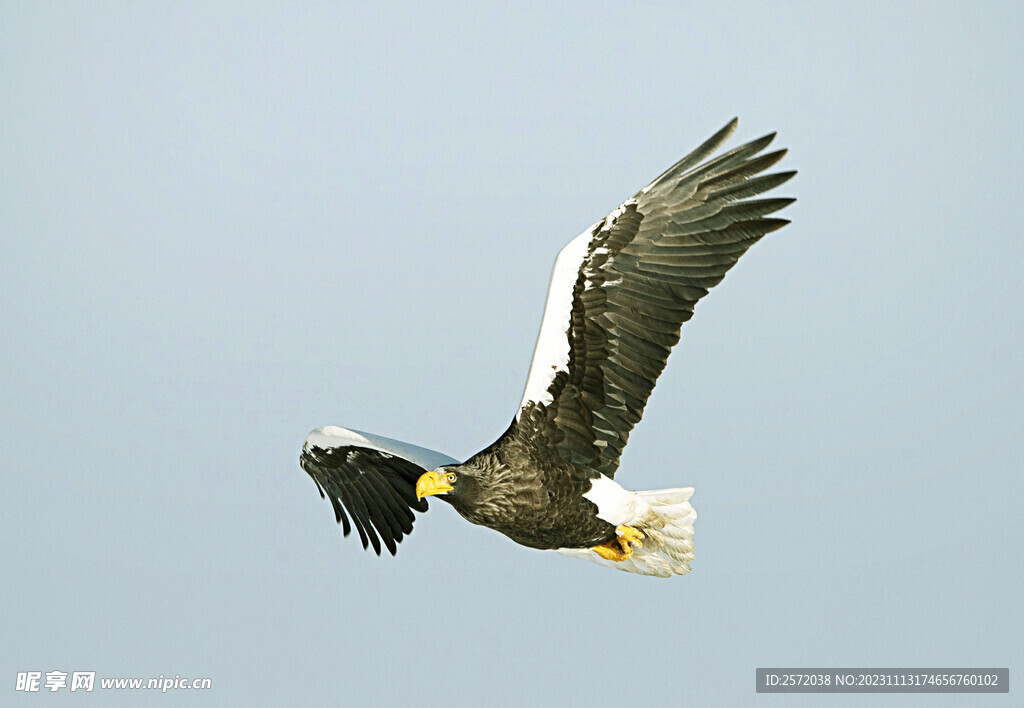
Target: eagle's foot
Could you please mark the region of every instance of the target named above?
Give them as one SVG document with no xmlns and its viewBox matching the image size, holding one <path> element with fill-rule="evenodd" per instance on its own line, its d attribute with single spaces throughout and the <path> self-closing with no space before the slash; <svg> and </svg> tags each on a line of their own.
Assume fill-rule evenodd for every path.
<svg viewBox="0 0 1024 708">
<path fill-rule="evenodd" d="M 637 529 L 629 526 L 621 525 L 616 528 L 616 538 L 590 549 L 603 558 L 615 562 L 619 562 L 627 560 L 632 556 L 633 548 L 638 548 L 642 546 L 643 533 Z"/>
</svg>

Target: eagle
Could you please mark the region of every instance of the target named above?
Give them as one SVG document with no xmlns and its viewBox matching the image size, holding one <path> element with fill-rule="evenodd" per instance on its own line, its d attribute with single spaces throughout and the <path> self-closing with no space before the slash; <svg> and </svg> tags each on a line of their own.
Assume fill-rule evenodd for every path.
<svg viewBox="0 0 1024 708">
<path fill-rule="evenodd" d="M 299 463 L 330 503 L 346 537 L 355 527 L 363 547 L 396 554 L 397 544 L 413 530 L 414 512 L 426 512 L 428 496 L 448 502 L 465 520 L 496 530 L 525 547 L 555 551 L 632 573 L 663 577 L 687 574 L 694 559 L 692 487 L 630 492 L 614 479 L 622 453 L 685 322 L 691 318 L 695 306 L 753 244 L 790 221 L 768 216 L 793 203 L 793 198 L 755 198 L 793 178 L 795 170 L 763 174 L 785 155 L 786 149 L 764 152 L 776 135 L 772 133 L 714 156 L 736 128 L 736 118 L 565 246 L 555 259 L 540 330 L 521 402 L 508 429 L 495 442 L 463 462 L 431 450 L 370 433 L 334 426 L 320 427 L 308 435 Z"/>
</svg>

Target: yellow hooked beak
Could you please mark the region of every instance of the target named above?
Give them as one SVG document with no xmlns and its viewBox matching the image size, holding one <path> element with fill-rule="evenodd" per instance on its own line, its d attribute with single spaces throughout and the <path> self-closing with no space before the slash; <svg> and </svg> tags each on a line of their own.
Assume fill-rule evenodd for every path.
<svg viewBox="0 0 1024 708">
<path fill-rule="evenodd" d="M 434 471 L 429 471 L 419 477 L 416 486 L 416 493 L 418 501 L 424 497 L 443 493 L 451 491 L 453 488 L 447 481 L 447 475 Z"/>
</svg>

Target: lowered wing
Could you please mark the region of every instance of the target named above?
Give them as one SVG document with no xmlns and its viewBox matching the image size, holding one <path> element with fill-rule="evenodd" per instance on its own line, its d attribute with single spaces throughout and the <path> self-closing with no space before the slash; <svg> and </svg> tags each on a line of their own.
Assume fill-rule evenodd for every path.
<svg viewBox="0 0 1024 708">
<path fill-rule="evenodd" d="M 329 498 L 346 537 L 350 534 L 352 525 L 356 528 L 364 549 L 372 544 L 376 553 L 381 554 L 381 540 L 392 555 L 396 554 L 398 544 L 412 529 L 415 511 L 426 512 L 427 500 L 416 500 L 415 483 L 424 472 L 445 464 L 459 464 L 453 458 L 427 449 L 378 436 L 333 426 L 328 426 L 314 431 L 306 438 L 300 457 L 300 465 L 315 482 L 322 497 Z"/>
</svg>

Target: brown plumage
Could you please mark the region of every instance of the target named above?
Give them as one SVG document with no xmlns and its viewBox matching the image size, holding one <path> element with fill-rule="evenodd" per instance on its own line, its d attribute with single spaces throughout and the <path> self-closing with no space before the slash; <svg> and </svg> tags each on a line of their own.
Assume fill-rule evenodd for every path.
<svg viewBox="0 0 1024 708">
<path fill-rule="evenodd" d="M 615 538 L 617 521 L 589 493 L 597 479 L 614 477 L 631 430 L 641 419 L 647 400 L 695 306 L 757 240 L 789 222 L 768 216 L 794 202 L 789 198 L 751 199 L 789 180 L 796 172 L 761 174 L 785 156 L 785 150 L 761 154 L 774 138 L 774 133 L 710 158 L 736 127 L 736 119 L 566 246 L 555 263 L 545 316 L 524 397 L 509 429 L 496 442 L 461 465 L 440 463 L 440 471 L 454 479 L 442 497 L 468 520 L 498 530 L 519 543 L 536 548 L 588 548 Z M 387 455 L 402 455 L 383 443 L 374 449 L 344 438 L 333 455 L 308 440 L 299 463 L 330 496 L 340 521 L 349 529 L 342 507 L 352 515 L 365 548 L 371 542 L 379 554 L 378 533 L 390 551 L 411 529 L 412 509 L 423 510 L 412 491 L 424 466 L 403 467 Z M 348 457 L 348 451 L 360 449 L 359 457 Z"/>
</svg>

